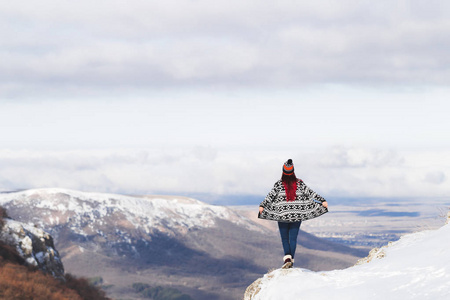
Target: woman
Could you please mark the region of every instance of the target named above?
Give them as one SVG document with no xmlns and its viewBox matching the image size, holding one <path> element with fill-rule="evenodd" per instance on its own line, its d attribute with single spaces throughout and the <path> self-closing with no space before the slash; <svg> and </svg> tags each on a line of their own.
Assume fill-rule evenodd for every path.
<svg viewBox="0 0 450 300">
<path fill-rule="evenodd" d="M 258 218 L 277 221 L 285 255 L 283 258 L 284 263 L 282 268 L 291 268 L 294 262 L 294 258 L 297 242 L 297 236 L 302 221 L 317 217 L 327 212 L 328 205 L 325 199 L 306 186 L 302 180 L 296 178 L 292 159 L 288 159 L 283 166 L 283 172 L 281 180 L 277 181 L 272 189 L 264 200 L 260 204 Z"/>
</svg>

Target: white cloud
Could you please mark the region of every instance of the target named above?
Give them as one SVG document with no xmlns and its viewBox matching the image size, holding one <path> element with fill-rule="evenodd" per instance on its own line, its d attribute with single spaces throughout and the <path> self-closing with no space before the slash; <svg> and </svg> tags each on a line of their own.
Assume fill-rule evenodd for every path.
<svg viewBox="0 0 450 300">
<path fill-rule="evenodd" d="M 0 4 L 0 87 L 2 142 L 0 154 L 0 185 L 5 189 L 27 187 L 58 186 L 87 190 L 137 192 L 162 191 L 166 192 L 265 193 L 279 170 L 279 164 L 296 151 L 302 177 L 327 195 L 424 195 L 430 191 L 434 195 L 445 195 L 449 164 L 445 150 L 449 145 L 448 103 L 450 27 L 448 17 L 450 3 L 442 1 L 358 1 L 221 1 L 189 0 L 147 1 L 44 1 L 11 1 Z M 442 161 L 434 161 L 436 152 Z"/>
<path fill-rule="evenodd" d="M 441 184 L 445 182 L 446 180 L 446 176 L 444 172 L 440 171 L 431 171 L 425 174 L 425 181 L 434 184 Z"/>
<path fill-rule="evenodd" d="M 69 1 L 55 1 L 43 0 L 37 4 L 32 1 L 9 2 L 0 6 L 1 70 L 0 94 L 7 98 L 31 96 L 67 96 L 67 90 L 79 95 L 126 93 L 164 87 L 189 86 L 205 87 L 213 85 L 238 88 L 244 86 L 264 86 L 287 87 L 329 83 L 379 85 L 425 85 L 429 84 L 448 85 L 449 72 L 447 68 L 450 28 L 447 16 L 450 6 L 445 2 L 428 2 L 425 7 L 418 1 L 380 1 L 374 2 L 334 1 L 268 1 L 161 1 L 79 1 L 75 4 Z"/>
<path fill-rule="evenodd" d="M 347 168 L 388 167 L 397 167 L 403 165 L 404 159 L 399 154 L 392 150 L 376 150 L 368 151 L 367 149 L 355 148 L 335 147 L 337 148 L 329 149 L 325 152 L 320 160 L 323 167 L 328 168 Z"/>
<path fill-rule="evenodd" d="M 177 194 L 203 193 L 218 194 L 246 194 L 265 195 L 280 177 L 282 164 L 288 158 L 293 158 L 297 176 L 304 180 L 306 184 L 327 198 L 340 197 L 436 197 L 448 195 L 450 191 L 448 185 L 442 184 L 446 179 L 444 172 L 448 172 L 450 165 L 442 162 L 442 158 L 449 156 L 447 152 L 397 153 L 366 149 L 344 149 L 349 153 L 357 153 L 356 157 L 370 158 L 356 164 L 324 165 L 322 159 L 328 155 L 334 155 L 335 149 L 319 152 L 302 152 L 297 153 L 258 151 L 220 151 L 216 149 L 199 147 L 186 151 L 173 149 L 168 151 L 155 150 L 87 151 L 40 151 L 0 151 L 0 190 L 11 190 L 25 188 L 59 187 L 101 192 L 114 192 L 130 194 L 154 193 Z M 429 162 L 441 161 L 441 171 L 437 171 L 429 165 L 424 166 L 424 158 Z M 340 146 L 339 151 L 345 151 Z"/>
<path fill-rule="evenodd" d="M 446 180 L 441 176 L 450 170 L 449 152 L 445 150 L 426 150 L 404 151 L 362 148 L 356 148 L 337 146 L 320 151 L 298 154 L 296 169 L 299 177 L 303 177 L 305 182 L 309 182 L 312 188 L 330 197 L 360 197 L 364 196 L 375 197 L 407 197 L 411 198 L 420 197 L 430 198 L 435 197 L 445 197 L 449 191 L 445 184 L 440 184 L 435 180 Z M 440 171 L 436 171 L 436 165 L 440 166 Z"/>
</svg>

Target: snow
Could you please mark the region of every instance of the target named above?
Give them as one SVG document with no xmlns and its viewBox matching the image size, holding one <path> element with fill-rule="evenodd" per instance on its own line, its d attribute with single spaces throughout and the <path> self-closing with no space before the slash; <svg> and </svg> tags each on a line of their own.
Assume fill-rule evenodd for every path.
<svg viewBox="0 0 450 300">
<path fill-rule="evenodd" d="M 30 255 L 31 254 L 33 250 L 32 245 L 32 241 L 30 237 L 26 236 L 22 239 L 21 243 L 21 247 L 22 249 L 26 255 Z"/>
<path fill-rule="evenodd" d="M 279 269 L 267 274 L 260 280 L 259 285 L 260 290 L 253 297 L 245 299 L 260 300 L 273 300 L 294 299 L 298 300 L 319 299 L 349 300 L 354 299 L 375 299 L 379 300 L 398 299 L 430 299 L 435 300 L 450 299 L 450 223 L 437 230 L 420 232 L 403 236 L 401 239 L 373 252 L 373 258 L 368 262 L 360 264 L 344 270 L 338 270 L 323 272 L 314 272 L 304 269 L 295 268 L 286 270 Z"/>
</svg>

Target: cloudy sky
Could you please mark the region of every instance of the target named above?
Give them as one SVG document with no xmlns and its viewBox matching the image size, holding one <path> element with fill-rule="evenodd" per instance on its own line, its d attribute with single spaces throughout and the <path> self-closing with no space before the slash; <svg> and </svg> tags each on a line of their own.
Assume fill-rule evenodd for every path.
<svg viewBox="0 0 450 300">
<path fill-rule="evenodd" d="M 0 3 L 0 190 L 45 187 L 60 187 L 99 192 L 184 194 L 205 193 L 224 195 L 244 194 L 265 195 L 279 177 L 282 164 L 287 158 L 293 158 L 298 176 L 324 197 L 447 197 L 450 192 L 450 122 L 448 118 L 450 85 L 450 3 L 445 1 L 203 1 L 199 0 L 155 1 L 19 1 Z"/>
</svg>

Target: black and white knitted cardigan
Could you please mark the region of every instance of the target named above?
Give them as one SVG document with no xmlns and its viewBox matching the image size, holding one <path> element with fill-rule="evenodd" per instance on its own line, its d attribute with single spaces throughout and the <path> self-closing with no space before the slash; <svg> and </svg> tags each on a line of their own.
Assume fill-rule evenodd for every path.
<svg viewBox="0 0 450 300">
<path fill-rule="evenodd" d="M 276 182 L 273 188 L 259 206 L 264 208 L 263 212 L 258 215 L 258 218 L 283 222 L 295 222 L 308 220 L 325 214 L 328 210 L 320 203 L 327 201 L 311 189 L 301 180 L 299 179 L 297 183 L 296 197 L 294 201 L 287 202 L 286 197 L 286 192 L 283 184 L 281 180 Z"/>
</svg>

